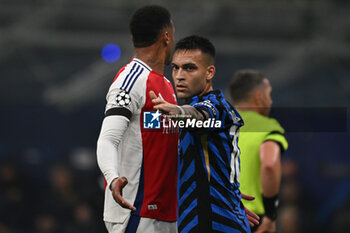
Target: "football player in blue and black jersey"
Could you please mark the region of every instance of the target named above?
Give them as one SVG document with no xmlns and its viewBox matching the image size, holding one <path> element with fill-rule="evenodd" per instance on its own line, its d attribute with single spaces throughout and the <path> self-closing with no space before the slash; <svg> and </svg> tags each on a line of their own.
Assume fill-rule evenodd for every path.
<svg viewBox="0 0 350 233">
<path fill-rule="evenodd" d="M 240 151 L 238 147 L 238 140 L 239 128 L 244 124 L 240 115 L 225 99 L 222 91 L 213 89 L 212 82 L 215 72 L 215 47 L 208 39 L 198 36 L 190 36 L 180 40 L 176 45 L 172 61 L 172 74 L 178 98 L 185 100 L 186 105 L 180 106 L 171 104 L 156 96 L 154 92 L 149 92 L 156 109 L 167 115 L 176 115 L 175 121 L 188 121 L 182 124 L 178 124 L 180 127 L 178 177 L 178 218 L 177 222 L 179 233 L 198 232 L 202 233 L 215 232 L 250 233 L 250 225 L 257 224 L 259 217 L 244 207 L 241 201 L 242 195 L 239 190 L 240 158 L 239 160 Z M 215 122 L 215 124 L 203 123 L 207 121 Z"/>
</svg>

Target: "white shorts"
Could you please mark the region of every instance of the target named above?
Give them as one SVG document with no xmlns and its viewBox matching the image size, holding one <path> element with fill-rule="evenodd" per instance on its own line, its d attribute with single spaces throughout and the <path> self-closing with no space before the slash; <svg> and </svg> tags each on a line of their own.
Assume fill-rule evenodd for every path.
<svg viewBox="0 0 350 233">
<path fill-rule="evenodd" d="M 155 219 L 147 218 L 132 216 L 133 217 L 128 217 L 124 223 L 117 223 L 105 222 L 106 227 L 109 233 L 177 233 L 177 222 L 170 222 L 157 220 Z"/>
</svg>

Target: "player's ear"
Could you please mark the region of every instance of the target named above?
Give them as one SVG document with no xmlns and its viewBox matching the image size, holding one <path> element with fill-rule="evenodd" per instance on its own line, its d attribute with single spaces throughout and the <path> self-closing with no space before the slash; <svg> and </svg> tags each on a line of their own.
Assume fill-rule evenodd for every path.
<svg viewBox="0 0 350 233">
<path fill-rule="evenodd" d="M 206 78 L 208 81 L 212 79 L 214 77 L 216 70 L 216 69 L 214 65 L 209 65 L 207 69 L 207 78 Z"/>
<path fill-rule="evenodd" d="M 252 100 L 254 104 L 254 105 L 259 106 L 260 106 L 261 103 L 262 93 L 260 89 L 256 89 L 254 90 L 253 91 L 252 96 Z"/>
<path fill-rule="evenodd" d="M 164 29 L 161 35 L 161 39 L 167 46 L 170 42 L 170 34 L 168 29 Z"/>
</svg>

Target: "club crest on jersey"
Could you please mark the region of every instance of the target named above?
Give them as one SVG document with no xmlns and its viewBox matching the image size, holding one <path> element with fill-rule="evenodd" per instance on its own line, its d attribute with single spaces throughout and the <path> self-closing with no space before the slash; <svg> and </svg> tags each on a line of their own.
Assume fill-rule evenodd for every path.
<svg viewBox="0 0 350 233">
<path fill-rule="evenodd" d="M 145 111 L 143 114 L 143 128 L 146 129 L 160 129 L 161 127 L 161 114 L 158 109 L 157 111 L 148 111 L 150 112 Z"/>
<path fill-rule="evenodd" d="M 123 90 L 122 90 L 117 94 L 116 99 L 116 105 L 121 107 L 125 107 L 129 105 L 131 103 L 131 99 L 130 96 L 127 91 Z"/>
</svg>

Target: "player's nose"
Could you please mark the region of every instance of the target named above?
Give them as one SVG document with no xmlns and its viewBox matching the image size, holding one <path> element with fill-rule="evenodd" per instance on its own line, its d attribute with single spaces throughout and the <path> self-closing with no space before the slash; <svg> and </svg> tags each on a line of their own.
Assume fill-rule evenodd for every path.
<svg viewBox="0 0 350 233">
<path fill-rule="evenodd" d="M 185 79 L 185 76 L 183 72 L 181 70 L 183 69 L 179 69 L 179 70 L 173 73 L 173 76 L 176 81 L 180 81 Z"/>
</svg>

